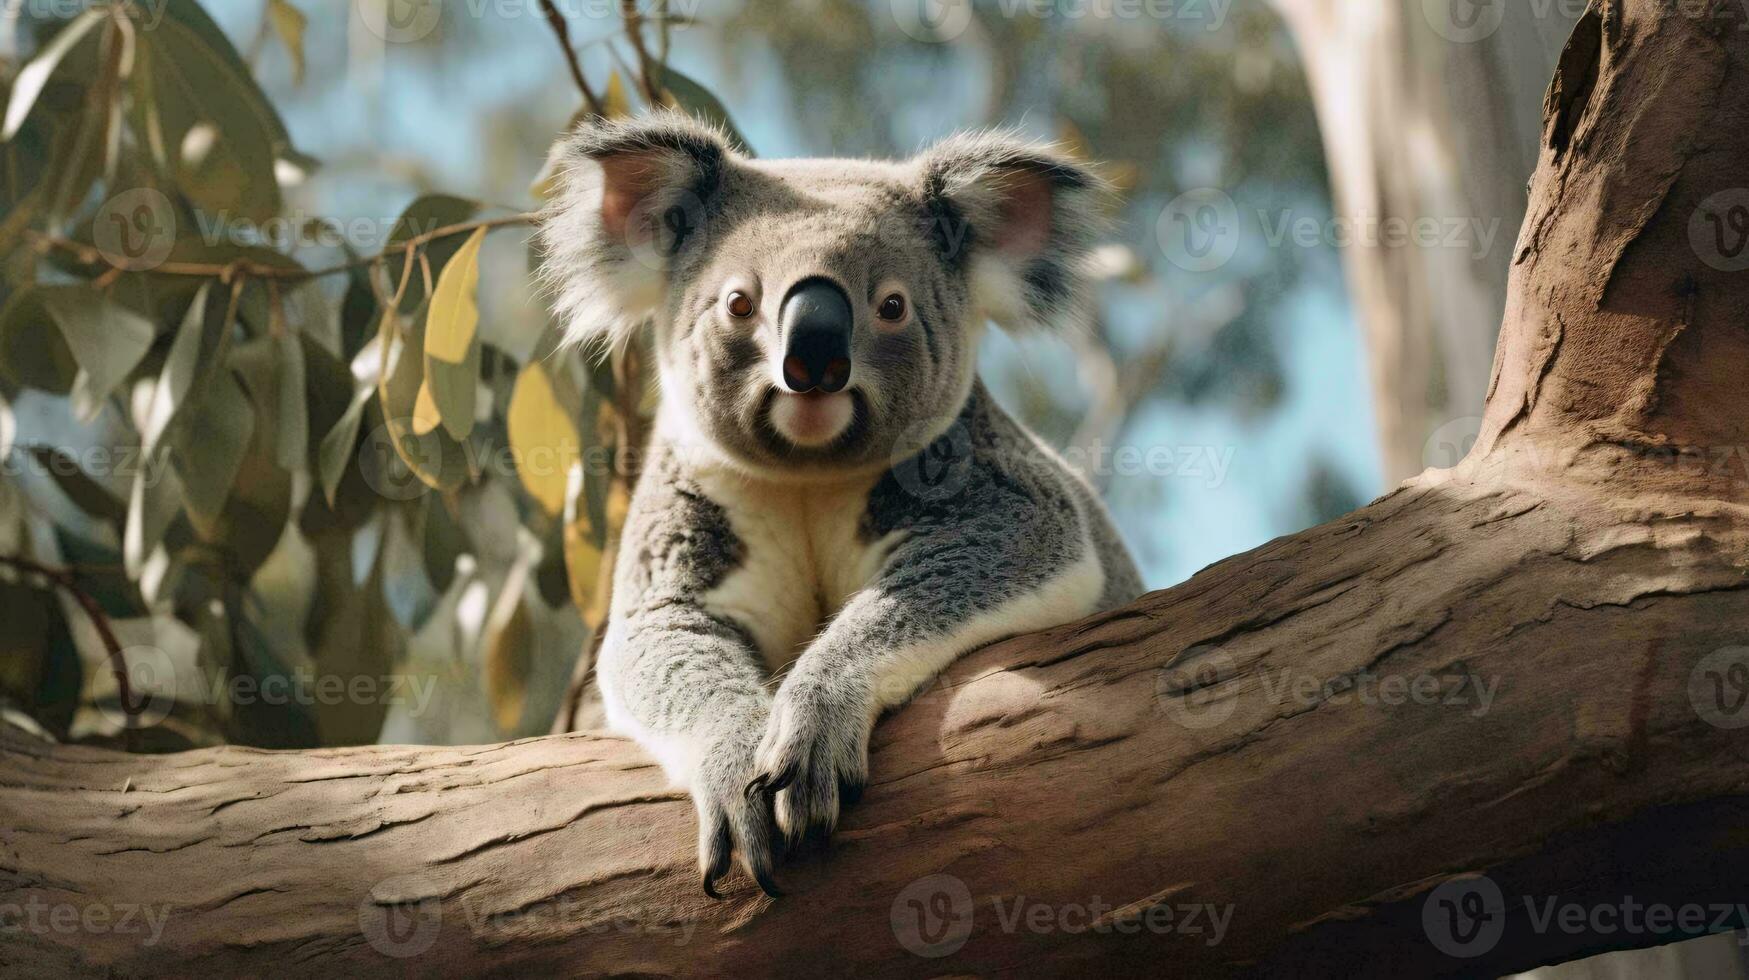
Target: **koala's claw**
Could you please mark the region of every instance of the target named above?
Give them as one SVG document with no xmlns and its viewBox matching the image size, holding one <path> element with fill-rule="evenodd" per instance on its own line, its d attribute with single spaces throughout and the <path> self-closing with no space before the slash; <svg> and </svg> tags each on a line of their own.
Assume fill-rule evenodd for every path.
<svg viewBox="0 0 1749 980">
<path fill-rule="evenodd" d="M 781 691 L 756 758 L 757 774 L 747 787 L 750 794 L 756 790 L 773 802 L 777 827 L 783 832 L 786 854 L 811 836 L 829 837 L 836 824 L 841 806 L 856 801 L 866 780 L 866 753 L 868 714 L 852 704 L 825 700 L 812 692 Z"/>
<path fill-rule="evenodd" d="M 737 856 L 743 869 L 766 894 L 776 897 L 782 894 L 772 873 L 777 856 L 774 806 L 769 791 L 758 791 L 759 776 L 747 783 L 747 774 L 753 770 L 751 748 L 718 747 L 695 781 L 693 795 L 699 819 L 699 863 L 701 888 L 708 897 L 720 899 L 716 883 L 727 875 Z"/>
</svg>

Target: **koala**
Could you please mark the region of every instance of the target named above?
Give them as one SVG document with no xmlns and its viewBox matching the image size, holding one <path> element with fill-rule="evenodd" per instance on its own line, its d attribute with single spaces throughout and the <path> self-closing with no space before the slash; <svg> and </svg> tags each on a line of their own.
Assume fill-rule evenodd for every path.
<svg viewBox="0 0 1749 980">
<path fill-rule="evenodd" d="M 1083 266 L 1098 224 L 1100 185 L 1091 174 L 1052 150 L 1003 133 L 957 135 L 904 162 L 833 159 L 756 160 L 738 152 L 718 129 L 667 111 L 635 119 L 587 122 L 561 141 L 559 189 L 539 231 L 555 308 L 570 340 L 609 347 L 650 326 L 660 399 L 614 572 L 612 605 L 595 668 L 609 726 L 642 744 L 696 803 L 701 886 L 712 898 L 734 859 L 767 894 L 778 895 L 773 866 L 801 840 L 827 835 L 866 784 L 872 725 L 962 654 L 1001 638 L 1062 624 L 1128 601 L 1142 592 L 1138 571 L 1095 492 L 1052 451 L 997 406 L 975 375 L 978 347 L 988 322 L 1016 329 L 1069 322 L 1085 296 Z"/>
</svg>

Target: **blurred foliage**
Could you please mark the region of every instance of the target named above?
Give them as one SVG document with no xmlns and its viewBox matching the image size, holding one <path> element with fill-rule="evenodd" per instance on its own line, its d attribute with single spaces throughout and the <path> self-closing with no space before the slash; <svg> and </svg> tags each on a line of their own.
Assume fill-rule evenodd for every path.
<svg viewBox="0 0 1749 980">
<path fill-rule="evenodd" d="M 4 278 L 0 287 L 0 559 L 0 706 L 30 715 L 48 734 L 167 749 L 226 740 L 280 747 L 372 741 L 379 735 L 408 639 L 428 627 L 464 632 L 500 734 L 544 731 L 580 643 L 556 651 L 533 623 L 561 614 L 594 629 L 603 619 L 610 562 L 646 404 L 635 350 L 599 364 L 547 337 L 523 363 L 482 339 L 477 301 L 482 241 L 494 230 L 526 238 L 534 216 L 436 192 L 416 199 L 392 224 L 375 254 L 359 254 L 327 221 L 295 219 L 282 190 L 320 165 L 297 150 L 243 57 L 195 0 L 96 3 L 58 19 L 30 5 L 8 7 L 17 57 L 0 65 Z M 711 94 L 645 50 L 643 34 L 665 32 L 662 20 L 629 25 L 621 41 L 647 70 L 584 95 L 584 112 L 625 114 L 654 99 L 728 119 Z M 306 18 L 288 0 L 266 0 L 263 20 L 302 77 Z M 282 244 L 330 243 L 342 254 L 320 265 Z M 75 634 L 97 649 L 81 661 Z"/>
</svg>

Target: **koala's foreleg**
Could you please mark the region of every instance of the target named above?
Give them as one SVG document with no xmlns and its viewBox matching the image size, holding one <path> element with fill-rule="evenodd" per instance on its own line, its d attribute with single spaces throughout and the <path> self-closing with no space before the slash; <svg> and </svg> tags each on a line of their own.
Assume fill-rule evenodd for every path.
<svg viewBox="0 0 1749 980">
<path fill-rule="evenodd" d="M 903 702 L 960 655 L 1001 638 L 1066 622 L 1095 610 L 1105 577 L 1091 548 L 1079 533 L 1049 535 L 1060 543 L 1058 553 L 1027 553 L 1039 540 L 993 519 L 976 526 L 917 533 L 894 549 L 876 580 L 849 600 L 822 633 L 799 657 L 780 685 L 756 759 L 757 775 L 747 789 L 773 796 L 778 823 L 792 844 L 810 832 L 831 832 L 842 804 L 854 803 L 867 781 L 868 736 L 881 711 Z"/>
<path fill-rule="evenodd" d="M 597 669 L 610 722 L 616 729 L 630 733 L 655 754 L 670 776 L 690 789 L 699 818 L 699 861 L 704 891 L 715 898 L 714 882 L 727 872 L 733 854 L 740 854 L 745 869 L 770 895 L 778 893 L 772 877 L 772 814 L 769 801 L 749 796 L 744 789 L 753 772 L 754 754 L 767 724 L 771 701 L 758 653 L 748 635 L 732 621 L 684 599 L 669 599 L 649 604 L 610 624 Z"/>
</svg>

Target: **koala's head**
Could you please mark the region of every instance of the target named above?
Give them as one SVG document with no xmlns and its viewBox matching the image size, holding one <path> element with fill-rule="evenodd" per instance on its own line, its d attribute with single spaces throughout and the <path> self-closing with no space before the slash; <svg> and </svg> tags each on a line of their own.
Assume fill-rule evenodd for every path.
<svg viewBox="0 0 1749 980">
<path fill-rule="evenodd" d="M 1064 323 L 1077 311 L 1084 289 L 1082 268 L 1097 222 L 1097 180 L 1050 149 L 996 133 L 955 136 L 908 161 L 753 160 L 734 151 L 718 131 L 682 115 L 667 113 L 631 120 L 586 124 L 564 142 L 560 191 L 542 226 L 547 276 L 571 340 L 611 345 L 653 321 L 665 424 L 742 468 L 769 476 L 829 474 L 887 464 L 900 441 L 920 446 L 944 431 L 963 406 L 973 384 L 978 343 L 987 320 L 1012 328 Z"/>
</svg>

